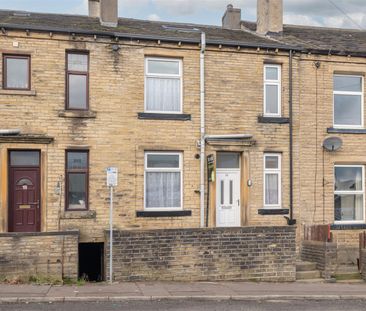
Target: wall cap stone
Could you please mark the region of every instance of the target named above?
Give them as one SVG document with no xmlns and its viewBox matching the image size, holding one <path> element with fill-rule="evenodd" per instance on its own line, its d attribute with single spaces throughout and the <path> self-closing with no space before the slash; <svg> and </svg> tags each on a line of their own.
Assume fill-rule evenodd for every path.
<svg viewBox="0 0 366 311">
<path fill-rule="evenodd" d="M 0 233 L 0 238 L 4 238 L 8 237 L 19 238 L 23 237 L 38 236 L 71 236 L 75 235 L 79 236 L 79 230 L 65 230 L 67 231 L 49 232 L 16 232 Z"/>
</svg>

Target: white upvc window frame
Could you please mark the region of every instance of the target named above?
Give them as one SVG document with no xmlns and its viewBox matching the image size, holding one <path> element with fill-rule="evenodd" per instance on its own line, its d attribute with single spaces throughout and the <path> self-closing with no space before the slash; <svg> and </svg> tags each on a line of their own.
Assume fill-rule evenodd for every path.
<svg viewBox="0 0 366 311">
<path fill-rule="evenodd" d="M 282 207 L 282 154 L 280 153 L 264 153 L 263 160 L 263 205 L 265 209 L 281 209 Z M 266 204 L 266 175 L 268 174 L 277 174 L 278 176 L 278 204 Z M 266 168 L 266 158 L 268 157 L 277 157 L 278 161 L 278 168 L 274 169 L 268 168 Z"/>
<path fill-rule="evenodd" d="M 177 58 L 151 57 L 145 57 L 144 80 L 144 112 L 148 113 L 171 114 L 183 114 L 183 63 L 182 59 Z M 167 111 L 147 110 L 147 77 L 159 78 L 163 78 L 180 79 L 180 111 Z M 149 69 L 148 62 L 152 60 L 167 62 L 179 62 L 179 75 L 169 74 L 163 74 L 149 73 L 148 70 Z"/>
<path fill-rule="evenodd" d="M 364 77 L 361 75 L 349 74 L 351 75 L 343 74 L 333 74 L 333 80 L 334 82 L 334 77 L 339 76 L 350 77 L 354 77 L 361 78 L 361 92 L 338 91 L 335 91 L 333 85 L 333 126 L 334 128 L 347 129 L 360 129 L 364 128 Z M 361 95 L 361 125 L 349 125 L 335 124 L 335 95 L 353 95 L 357 96 Z"/>
<path fill-rule="evenodd" d="M 263 92 L 264 96 L 263 109 L 264 109 L 263 114 L 264 117 L 281 117 L 282 115 L 282 99 L 282 82 L 281 84 L 282 78 L 282 66 L 277 64 L 265 64 L 264 67 L 263 78 L 264 84 L 264 88 Z M 268 85 L 277 86 L 278 90 L 278 113 L 267 113 L 267 90 L 266 86 Z M 266 74 L 267 68 L 276 68 L 278 71 L 278 79 L 276 80 L 267 80 L 266 78 Z"/>
<path fill-rule="evenodd" d="M 363 196 L 363 220 L 359 220 L 349 221 L 350 220 L 342 221 L 343 220 L 339 221 L 334 220 L 335 225 L 336 224 L 364 224 L 366 219 L 365 206 L 365 166 L 363 165 L 356 164 L 354 165 L 351 164 L 347 165 L 334 165 L 334 181 L 333 185 L 335 185 L 336 181 L 336 176 L 335 171 L 337 167 L 341 167 L 340 168 L 344 167 L 361 168 L 362 170 L 362 191 L 356 191 L 358 190 L 350 191 L 337 191 L 334 189 L 333 194 L 333 198 L 334 214 L 335 212 L 335 207 L 334 196 L 338 194 L 347 194 L 351 195 L 362 194 Z"/>
<path fill-rule="evenodd" d="M 183 180 L 183 152 L 174 152 L 154 151 L 146 151 L 144 158 L 144 211 L 179 211 L 183 210 L 183 187 L 184 189 Z M 151 208 L 146 206 L 146 198 L 147 200 L 146 191 L 146 174 L 149 172 L 180 172 L 180 187 L 181 185 L 180 194 L 180 199 L 181 205 L 179 208 L 173 207 L 169 207 Z M 179 168 L 148 168 L 147 164 L 149 155 L 179 155 Z"/>
</svg>

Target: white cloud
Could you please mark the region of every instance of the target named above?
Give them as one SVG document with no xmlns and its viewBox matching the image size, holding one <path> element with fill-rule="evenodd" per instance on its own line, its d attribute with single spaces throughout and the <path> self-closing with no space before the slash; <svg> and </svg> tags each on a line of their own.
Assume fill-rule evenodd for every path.
<svg viewBox="0 0 366 311">
<path fill-rule="evenodd" d="M 161 19 L 159 15 L 155 14 L 152 14 L 148 15 L 147 19 L 150 21 L 160 21 Z"/>
<path fill-rule="evenodd" d="M 255 3 L 255 0 L 151 0 L 154 5 L 158 8 L 179 16 L 192 14 L 199 13 L 203 13 L 209 11 L 215 11 L 220 10 L 224 12 L 227 5 L 232 3 L 235 7 L 239 7 L 243 8 L 252 4 Z"/>
<path fill-rule="evenodd" d="M 284 16 L 284 23 L 287 24 L 306 25 L 318 26 L 322 26 L 323 25 L 310 16 L 298 14 L 290 14 Z"/>
<path fill-rule="evenodd" d="M 83 1 L 79 1 L 78 5 L 72 8 L 70 14 L 80 14 L 84 15 L 88 14 L 88 0 L 81 0 Z"/>
</svg>

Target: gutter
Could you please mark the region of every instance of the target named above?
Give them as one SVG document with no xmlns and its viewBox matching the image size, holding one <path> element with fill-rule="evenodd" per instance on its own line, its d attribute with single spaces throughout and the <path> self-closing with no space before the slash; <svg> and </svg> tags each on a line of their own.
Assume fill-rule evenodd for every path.
<svg viewBox="0 0 366 311">
<path fill-rule="evenodd" d="M 19 135 L 21 132 L 21 130 L 19 129 L 0 129 L 0 135 L 9 136 L 15 135 Z"/>
<path fill-rule="evenodd" d="M 201 34 L 201 40 L 200 63 L 200 117 L 201 121 L 200 130 L 200 226 L 201 228 L 205 227 L 205 215 L 204 210 L 205 206 L 204 201 L 205 203 L 205 59 L 206 39 L 206 35 L 203 31 Z"/>
</svg>

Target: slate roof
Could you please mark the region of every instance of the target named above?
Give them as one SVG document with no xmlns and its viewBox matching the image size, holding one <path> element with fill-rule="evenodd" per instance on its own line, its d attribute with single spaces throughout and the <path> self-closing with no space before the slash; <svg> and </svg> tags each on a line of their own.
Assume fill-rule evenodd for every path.
<svg viewBox="0 0 366 311">
<path fill-rule="evenodd" d="M 283 33 L 279 36 L 278 35 L 273 37 L 280 42 L 296 47 L 303 50 L 318 52 L 322 51 L 326 53 L 345 55 L 352 54 L 361 54 L 366 55 L 366 31 L 353 29 L 330 28 L 322 27 L 305 26 L 295 25 L 284 25 Z M 243 21 L 242 25 L 253 32 L 256 30 L 256 23 Z"/>
<path fill-rule="evenodd" d="M 163 39 L 171 41 L 176 41 L 200 43 L 200 31 L 205 31 L 208 43 L 216 44 L 239 45 L 257 47 L 270 47 L 288 49 L 287 45 L 268 38 L 258 36 L 249 31 L 223 29 L 218 26 L 213 26 L 190 24 L 185 24 L 166 22 L 157 22 L 124 18 L 119 19 L 118 28 L 100 26 L 99 19 L 80 15 L 72 15 L 50 14 L 0 10 L 0 28 L 11 29 L 21 29 L 53 31 L 59 31 L 66 32 L 112 35 L 130 38 Z M 188 32 L 195 29 L 199 31 Z"/>
<path fill-rule="evenodd" d="M 217 26 L 164 22 L 157 22 L 124 18 L 119 19 L 118 27 L 114 28 L 101 26 L 98 18 L 79 15 L 68 15 L 39 13 L 4 10 L 0 10 L 0 28 L 11 29 L 24 29 L 53 32 L 113 36 L 128 38 L 161 40 L 200 43 L 200 32 L 205 31 L 208 44 L 219 44 L 236 46 L 277 48 L 282 49 L 291 49 L 305 51 L 313 51 L 317 53 L 327 53 L 344 55 L 357 54 L 366 56 L 366 31 L 356 30 L 305 26 L 285 25 L 282 35 L 262 36 L 255 33 L 256 24 L 252 22 L 241 22 L 245 29 L 241 30 L 228 30 Z"/>
</svg>

